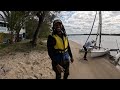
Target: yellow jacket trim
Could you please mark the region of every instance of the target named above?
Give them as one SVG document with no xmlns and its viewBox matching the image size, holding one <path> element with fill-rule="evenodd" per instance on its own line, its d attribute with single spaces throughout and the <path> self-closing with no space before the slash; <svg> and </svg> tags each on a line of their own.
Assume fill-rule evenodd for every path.
<svg viewBox="0 0 120 90">
<path fill-rule="evenodd" d="M 64 50 L 68 48 L 68 38 L 64 36 L 63 37 L 63 41 L 62 38 L 57 35 L 53 35 L 53 37 L 54 37 L 56 41 L 56 45 L 54 47 L 55 49 Z M 64 44 L 63 42 L 64 40 Z"/>
</svg>

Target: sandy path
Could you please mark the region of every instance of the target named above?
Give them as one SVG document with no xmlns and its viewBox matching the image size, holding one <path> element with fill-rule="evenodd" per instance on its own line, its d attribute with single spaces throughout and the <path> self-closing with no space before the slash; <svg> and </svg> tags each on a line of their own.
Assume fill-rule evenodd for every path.
<svg viewBox="0 0 120 90">
<path fill-rule="evenodd" d="M 79 48 L 81 47 L 80 45 L 71 41 L 70 40 L 70 44 L 72 51 L 75 61 L 74 63 L 70 65 L 70 74 L 69 79 L 120 79 L 120 70 L 119 70 L 112 64 L 108 61 L 108 59 L 102 57 L 96 58 L 92 59 L 94 58 L 90 58 L 90 55 L 88 55 L 88 61 L 84 61 L 83 58 L 84 53 L 83 52 L 79 52 Z"/>
</svg>

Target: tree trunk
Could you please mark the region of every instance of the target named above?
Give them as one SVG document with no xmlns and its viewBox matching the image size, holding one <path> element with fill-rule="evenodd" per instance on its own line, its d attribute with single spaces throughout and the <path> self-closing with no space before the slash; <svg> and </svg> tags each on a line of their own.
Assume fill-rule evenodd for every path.
<svg viewBox="0 0 120 90">
<path fill-rule="evenodd" d="M 41 12 L 39 13 L 37 13 L 37 15 L 39 19 L 38 25 L 35 32 L 33 36 L 32 45 L 34 47 L 36 47 L 37 43 L 38 34 L 39 34 L 40 27 L 43 21 L 45 16 L 45 12 L 42 12 L 44 13 Z M 40 13 L 42 13 L 41 16 Z"/>
<path fill-rule="evenodd" d="M 15 39 L 15 42 L 19 42 L 20 41 L 19 37 L 19 33 L 18 31 Z"/>
<path fill-rule="evenodd" d="M 10 44 L 13 44 L 13 31 L 11 31 L 11 33 Z"/>
</svg>

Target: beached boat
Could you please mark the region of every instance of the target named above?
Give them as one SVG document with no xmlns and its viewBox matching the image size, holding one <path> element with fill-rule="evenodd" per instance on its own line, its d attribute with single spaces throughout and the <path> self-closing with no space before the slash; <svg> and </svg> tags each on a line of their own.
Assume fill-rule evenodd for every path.
<svg viewBox="0 0 120 90">
<path fill-rule="evenodd" d="M 105 48 L 101 47 L 101 39 L 102 25 L 102 18 L 101 11 L 99 11 L 99 20 L 98 29 L 98 33 L 96 38 L 96 42 L 92 50 L 91 51 L 91 57 L 97 57 L 102 56 L 110 52 L 111 51 L 107 48 Z M 97 41 L 97 37 L 99 36 L 99 43 L 98 41 L 99 46 L 96 45 Z"/>
<path fill-rule="evenodd" d="M 100 48 L 94 49 L 94 47 L 91 51 L 91 57 L 97 57 L 105 55 L 105 54 L 109 53 L 110 50 L 108 49 L 102 48 L 98 49 Z"/>
</svg>

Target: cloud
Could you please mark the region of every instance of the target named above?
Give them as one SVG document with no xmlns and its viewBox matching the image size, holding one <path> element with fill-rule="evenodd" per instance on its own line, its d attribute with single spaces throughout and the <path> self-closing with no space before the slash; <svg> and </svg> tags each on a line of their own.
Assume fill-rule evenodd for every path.
<svg viewBox="0 0 120 90">
<path fill-rule="evenodd" d="M 58 17 L 62 20 L 65 27 L 66 31 L 69 35 L 69 33 L 75 34 L 78 33 L 76 34 L 81 33 L 79 34 L 84 33 L 90 33 L 91 28 L 92 26 L 96 11 L 61 11 L 60 15 Z M 119 33 L 120 23 L 120 11 L 102 11 L 102 33 Z M 97 13 L 96 21 L 94 25 L 93 32 L 91 33 L 97 33 L 98 23 L 99 18 L 97 17 L 99 17 Z"/>
</svg>

